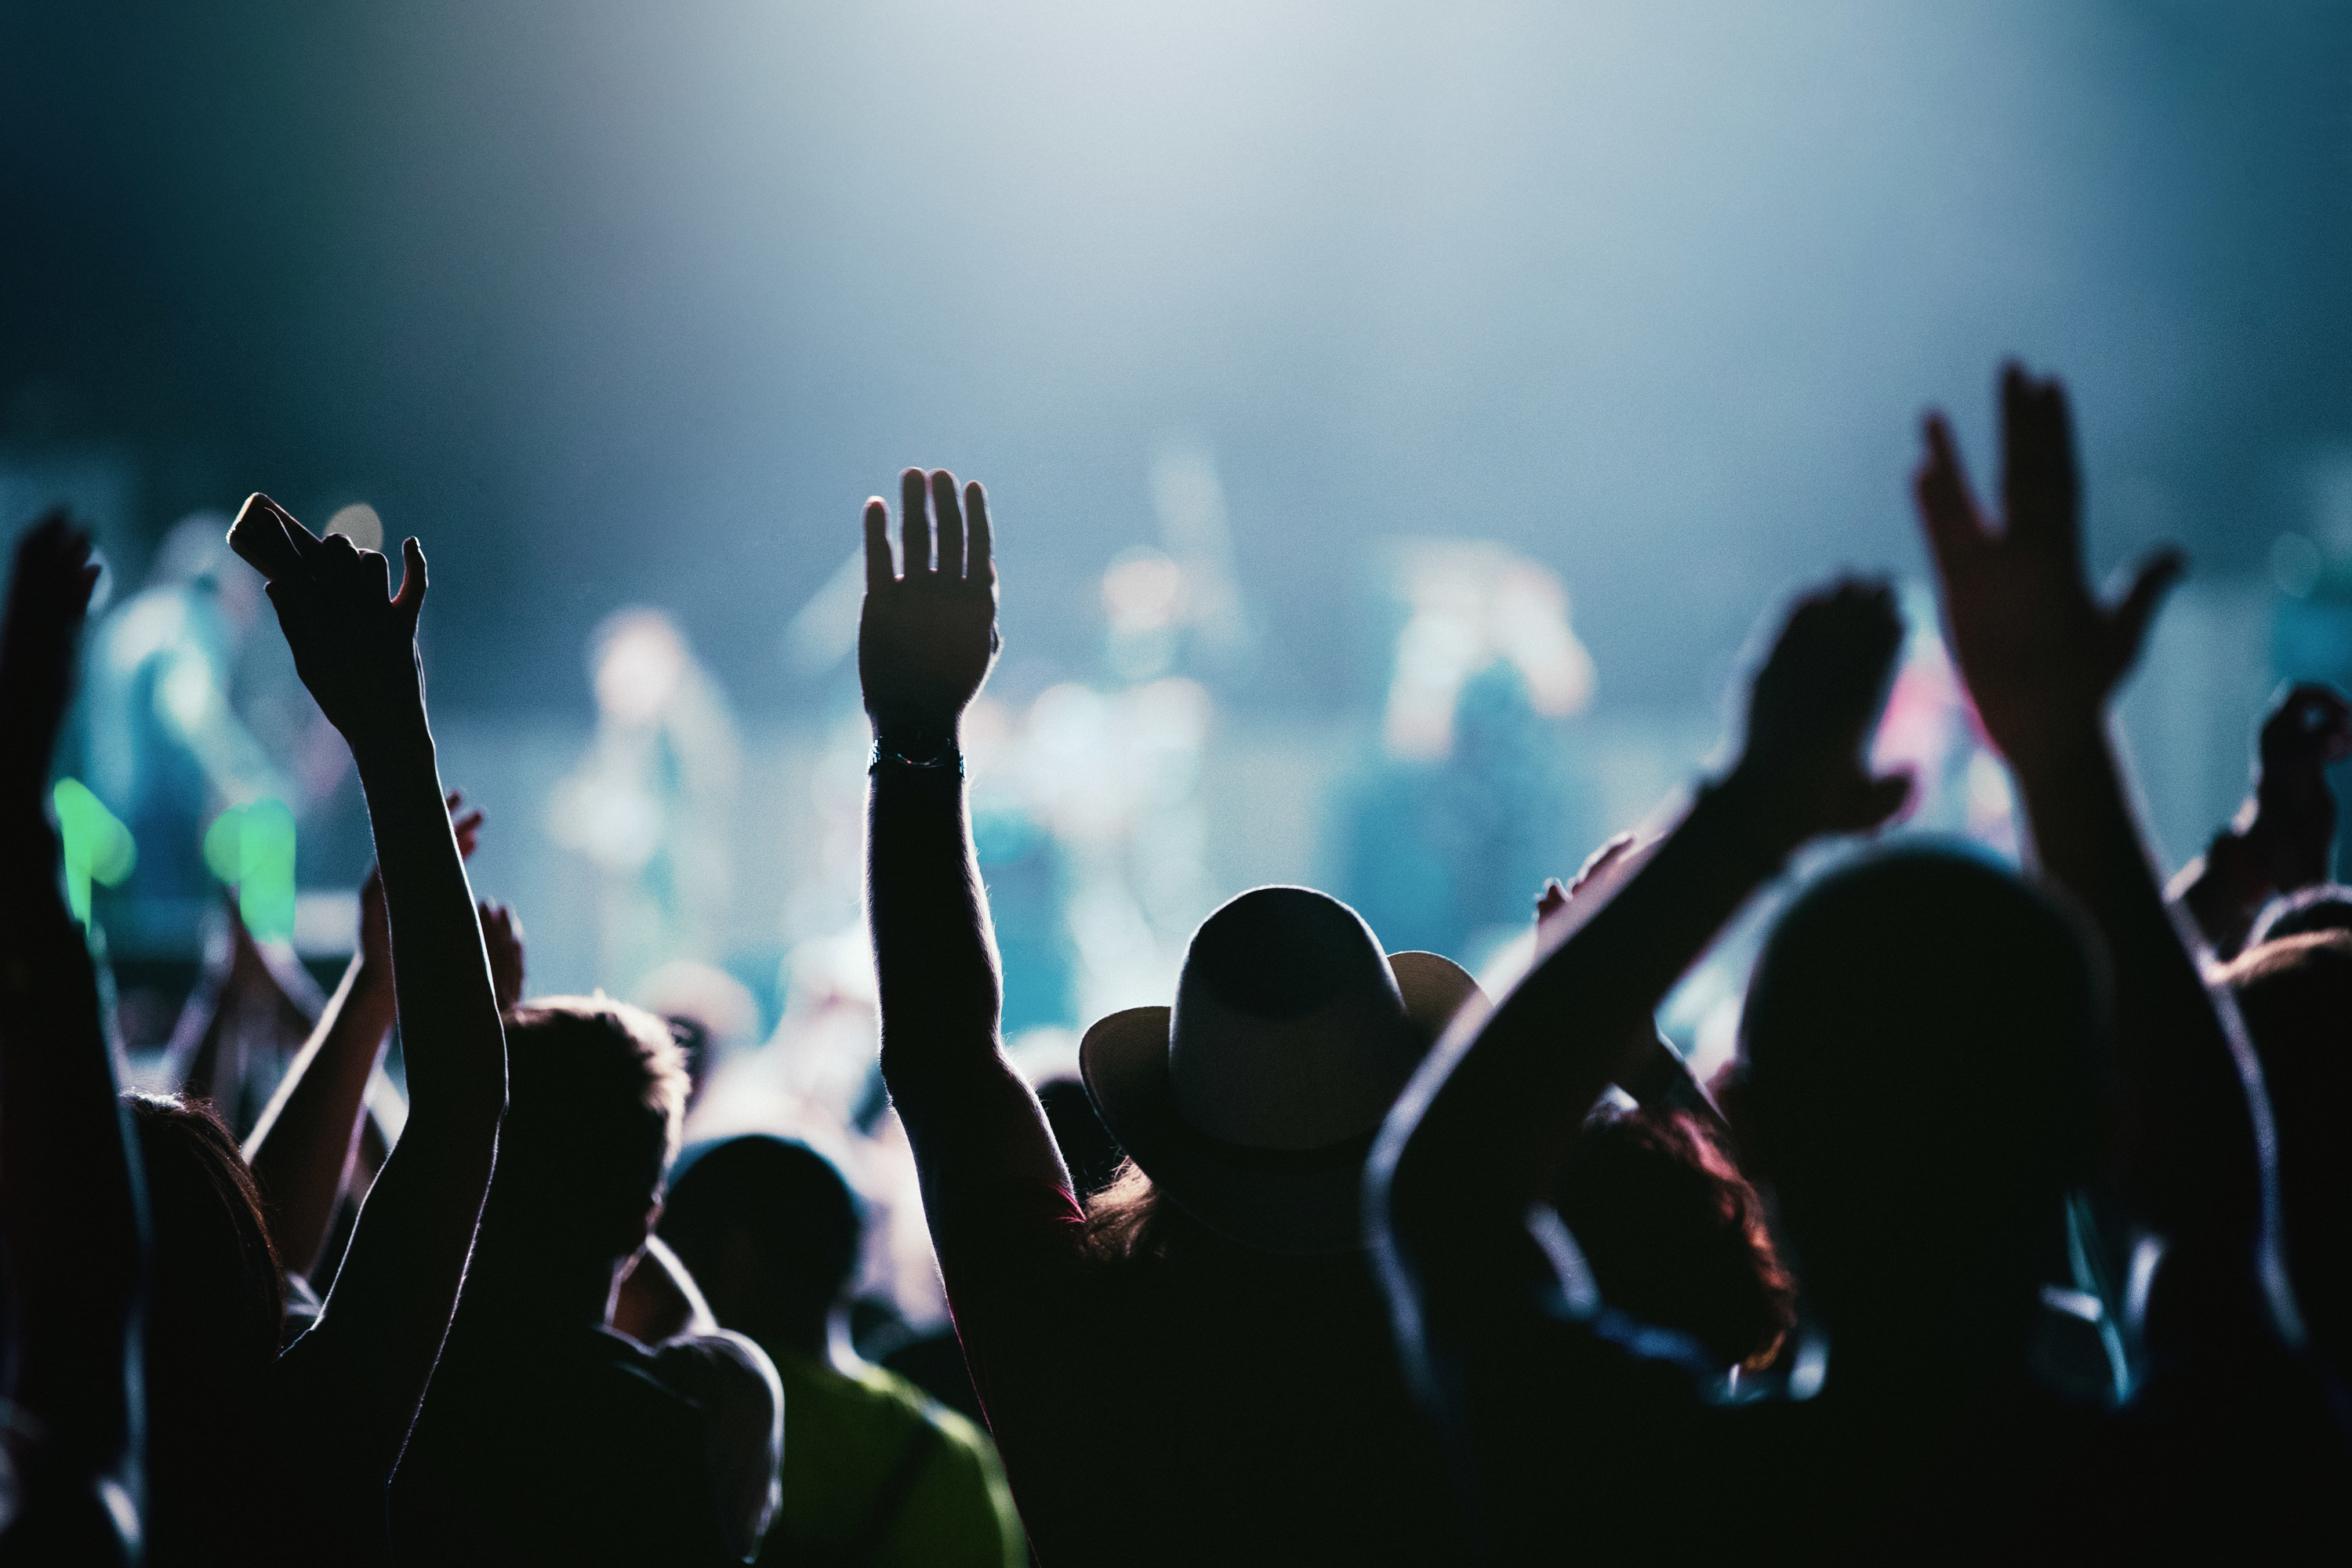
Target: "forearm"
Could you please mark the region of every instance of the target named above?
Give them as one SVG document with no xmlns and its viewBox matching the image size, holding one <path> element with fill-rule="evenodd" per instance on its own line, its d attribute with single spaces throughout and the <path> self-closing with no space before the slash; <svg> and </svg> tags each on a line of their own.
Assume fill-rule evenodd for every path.
<svg viewBox="0 0 2352 1568">
<path fill-rule="evenodd" d="M 997 954 L 971 836 L 963 785 L 952 771 L 887 766 L 876 770 L 869 785 L 867 907 L 877 968 L 885 1072 L 894 1079 L 949 1070 L 993 1052 L 1002 996 Z"/>
<path fill-rule="evenodd" d="M 2257 1163 L 2241 1063 L 2162 891 L 2134 819 L 2109 734 L 2103 723 L 2084 723 L 2018 762 L 2016 770 L 2038 869 L 2077 901 L 2103 937 L 2113 969 L 2117 1063 L 2126 1083 L 2134 1146 L 2126 1150 L 2134 1185 L 2159 1224 L 2178 1224 L 2192 1211 L 2225 1204 L 2250 1219 Z"/>
<path fill-rule="evenodd" d="M 378 849 L 391 929 L 396 1015 L 401 1026 L 412 1117 L 436 1123 L 494 1124 L 504 1107 L 505 1076 L 499 1015 L 476 909 L 438 776 L 433 743 L 420 715 L 397 742 L 354 748 Z"/>
<path fill-rule="evenodd" d="M 1069 1189 L 1068 1178 L 1035 1098 L 997 1047 L 1001 990 L 997 955 L 973 848 L 961 782 L 949 771 L 885 766 L 874 773 L 869 792 L 867 900 L 879 991 L 883 1072 L 917 1152 L 935 1237 L 956 1201 L 1007 1184 L 1034 1189 Z"/>
<path fill-rule="evenodd" d="M 2226 961 L 2240 952 L 2262 909 L 2275 892 L 2243 836 L 2225 826 L 2213 839 L 2206 851 L 2185 868 L 2166 892 L 2167 901 L 2188 917 L 2215 959 Z"/>
<path fill-rule="evenodd" d="M 352 1339 L 376 1394 L 379 1440 L 387 1468 L 405 1436 L 447 1331 L 488 1184 L 506 1091 L 503 1036 L 478 919 L 422 721 L 409 742 L 396 748 L 355 747 L 375 833 L 391 933 L 396 1004 L 409 1079 L 410 1112 L 406 1127 L 371 1189 L 321 1317 L 321 1328 Z"/>
<path fill-rule="evenodd" d="M 1776 871 L 1791 846 L 1765 828 L 1754 784 L 1737 775 L 1702 794 L 1683 824 L 1615 897 L 1511 992 L 1466 1043 L 1446 1041 L 1409 1095 L 1427 1098 L 1397 1165 L 1391 1202 L 1399 1231 L 1438 1238 L 1472 1205 L 1516 1215 L 1549 1195 L 1560 1147 L 1611 1080 L 1634 1073 L 1654 1040 L 1643 1026 L 1664 994 L 1747 898 Z"/>
<path fill-rule="evenodd" d="M 0 1215 L 17 1335 L 16 1403 L 43 1422 L 56 1452 L 101 1468 L 118 1461 L 132 1430 L 125 1363 L 144 1268 L 136 1171 L 88 948 L 58 890 L 58 846 L 36 797 L 15 790 L 0 826 Z"/>
<path fill-rule="evenodd" d="M 372 967 L 363 954 L 355 955 L 310 1038 L 293 1063 L 246 1144 L 246 1153 L 270 1213 L 274 1237 L 288 1268 L 307 1273 L 314 1265 L 332 1222 L 359 1133 L 366 1087 L 384 1047 L 395 1015 L 391 976 Z"/>
</svg>

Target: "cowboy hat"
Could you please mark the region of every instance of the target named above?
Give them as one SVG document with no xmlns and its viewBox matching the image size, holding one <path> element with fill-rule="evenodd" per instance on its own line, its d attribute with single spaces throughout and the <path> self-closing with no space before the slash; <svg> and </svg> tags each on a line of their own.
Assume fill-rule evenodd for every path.
<svg viewBox="0 0 2352 1568">
<path fill-rule="evenodd" d="M 1463 968 L 1433 952 L 1384 953 L 1367 923 L 1348 905 L 1311 889 L 1276 886 L 1245 891 L 1213 913 L 1192 938 L 1172 1005 L 1130 1008 L 1096 1022 L 1080 1044 L 1081 1078 L 1099 1117 L 1122 1148 L 1172 1201 L 1213 1230 L 1262 1250 L 1296 1254 L 1335 1254 L 1361 1246 L 1360 1196 L 1363 1162 L 1382 1119 L 1438 1034 L 1479 987 Z"/>
</svg>

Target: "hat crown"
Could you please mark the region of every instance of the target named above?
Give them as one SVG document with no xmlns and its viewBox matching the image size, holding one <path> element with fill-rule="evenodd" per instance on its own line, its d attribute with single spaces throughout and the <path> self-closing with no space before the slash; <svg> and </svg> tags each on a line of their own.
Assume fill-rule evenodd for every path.
<svg viewBox="0 0 2352 1568">
<path fill-rule="evenodd" d="M 1300 887 L 1267 887 L 1244 893 L 1209 916 L 1188 949 L 1170 1026 L 1169 1081 L 1178 1110 L 1196 1131 L 1226 1142 L 1271 1152 L 1318 1149 L 1365 1134 L 1377 1126 L 1414 1068 L 1421 1052 L 1394 973 L 1370 929 L 1352 909 L 1325 894 Z"/>
</svg>

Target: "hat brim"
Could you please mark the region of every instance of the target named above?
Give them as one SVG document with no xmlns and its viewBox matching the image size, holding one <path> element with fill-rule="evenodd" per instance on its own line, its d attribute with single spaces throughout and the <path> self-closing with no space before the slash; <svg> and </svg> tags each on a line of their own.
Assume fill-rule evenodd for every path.
<svg viewBox="0 0 2352 1568">
<path fill-rule="evenodd" d="M 1150 1005 L 1110 1015 L 1089 1027 L 1079 1047 L 1081 1079 L 1106 1129 L 1158 1187 L 1195 1219 L 1231 1239 L 1262 1250 L 1290 1255 L 1329 1255 L 1363 1247 L 1360 1208 L 1363 1163 L 1379 1129 L 1377 1123 L 1338 1143 L 1306 1151 L 1257 1150 L 1224 1143 L 1193 1129 L 1178 1112 L 1169 1074 L 1171 1008 Z M 1466 1003 L 1484 996 L 1469 973 L 1440 954 L 1409 952 L 1389 955 L 1413 1034 L 1423 1051 Z"/>
</svg>

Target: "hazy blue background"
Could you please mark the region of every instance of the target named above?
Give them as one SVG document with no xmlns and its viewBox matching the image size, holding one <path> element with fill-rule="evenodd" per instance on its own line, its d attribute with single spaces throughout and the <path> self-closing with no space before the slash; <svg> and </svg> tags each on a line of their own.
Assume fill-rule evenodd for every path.
<svg viewBox="0 0 2352 1568">
<path fill-rule="evenodd" d="M 847 700 L 841 678 L 796 671 L 782 628 L 845 560 L 861 500 L 913 461 L 986 479 L 996 500 L 1013 696 L 1100 671 L 1105 566 L 1155 534 L 1150 466 L 1171 445 L 1208 454 L 1223 489 L 1255 654 L 1209 681 L 1230 733 L 1339 734 L 1323 752 L 1255 751 L 1259 793 L 1211 812 L 1213 871 L 1224 882 L 1328 866 L 1316 804 L 1389 679 L 1389 630 L 1362 594 L 1375 542 L 1420 535 L 1498 540 L 1558 574 L 1595 665 L 1612 805 L 1667 782 L 1700 744 L 1748 627 L 1780 589 L 1843 564 L 1919 572 L 1904 487 L 1922 406 L 1947 404 L 1982 458 L 1995 363 L 2011 352 L 2066 374 L 2079 396 L 2097 571 L 2163 536 L 2189 546 L 2204 592 L 2168 626 L 2169 696 L 2137 725 L 2173 860 L 2227 808 L 2270 659 L 2271 552 L 2284 531 L 2328 539 L 2325 485 L 2352 438 L 2352 8 L 2321 4 L 1297 5 L 542 3 L 35 5 L 0 6 L 0 463 L 11 508 L 70 494 L 133 581 L 153 540 L 183 513 L 265 488 L 313 521 L 356 500 L 426 541 L 437 574 L 427 653 L 452 745 L 517 824 L 488 863 L 532 891 L 555 973 L 581 983 L 557 873 L 537 871 L 539 800 L 583 745 L 592 709 L 583 641 L 619 605 L 667 608 L 754 737 L 746 791 Z"/>
<path fill-rule="evenodd" d="M 809 700 L 777 650 L 777 626 L 839 564 L 861 500 L 911 460 L 983 477 L 999 498 L 1015 648 L 1090 668 L 1096 574 L 1152 529 L 1143 483 L 1154 443 L 1184 435 L 1214 451 L 1265 637 L 1250 702 L 1319 709 L 1362 692 L 1349 639 L 1349 554 L 1368 537 L 1471 532 L 1512 542 L 1563 575 L 1610 701 L 1706 700 L 1768 589 L 1835 563 L 1915 563 L 1901 489 L 1918 408 L 1942 400 L 1980 434 L 1995 359 L 2012 351 L 2067 374 L 2081 395 L 2098 563 L 2167 534 L 2214 571 L 2250 567 L 2295 515 L 2299 464 L 2351 434 L 2352 12 L 2332 5 L 1059 5 L 424 4 L 37 6 L 0 10 L 0 443 L 131 442 L 143 463 L 122 523 L 136 531 L 261 486 L 309 514 L 361 498 L 429 542 L 441 574 L 436 690 L 470 708 L 587 710 L 580 638 L 618 603 L 678 606 L 718 676 L 753 711 Z"/>
</svg>

